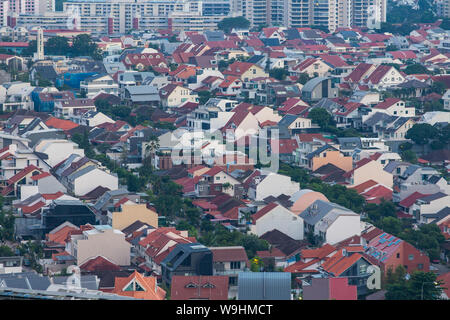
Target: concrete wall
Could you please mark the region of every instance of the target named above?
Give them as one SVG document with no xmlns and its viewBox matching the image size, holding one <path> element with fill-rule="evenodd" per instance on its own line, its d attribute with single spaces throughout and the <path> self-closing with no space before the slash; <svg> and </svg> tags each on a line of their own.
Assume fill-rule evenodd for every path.
<svg viewBox="0 0 450 320">
<path fill-rule="evenodd" d="M 96 169 L 78 178 L 74 182 L 74 189 L 73 191 L 76 196 L 84 195 L 91 191 L 99 186 L 102 186 L 110 189 L 111 190 L 118 190 L 118 177 L 111 175 L 106 172 L 99 169 Z"/>
<path fill-rule="evenodd" d="M 269 231 L 276 229 L 296 240 L 303 240 L 303 228 L 304 224 L 302 218 L 297 216 L 291 212 L 287 209 L 280 206 L 277 206 L 270 212 L 266 214 L 262 217 L 256 221 L 256 227 L 254 230 L 258 237 Z"/>
<path fill-rule="evenodd" d="M 341 215 L 334 221 L 328 229 L 326 233 L 326 243 L 334 244 L 355 235 L 360 235 L 361 231 L 360 215 Z"/>
<path fill-rule="evenodd" d="M 117 233 L 117 230 L 110 229 L 97 234 L 88 235 L 88 239 L 78 240 L 77 243 L 77 265 L 81 265 L 88 259 L 101 255 L 113 262 L 121 266 L 126 266 L 130 265 L 130 254 L 131 244 L 126 241 L 124 233 Z"/>
<path fill-rule="evenodd" d="M 322 157 L 323 153 L 318 157 L 314 157 L 312 160 L 312 165 L 311 170 L 314 171 L 326 164 L 330 163 L 346 171 L 350 171 L 351 170 L 353 165 L 352 162 L 352 157 L 346 157 L 342 155 L 340 151 L 326 151 L 326 157 Z"/>
<path fill-rule="evenodd" d="M 115 229 L 122 230 L 135 222 L 139 220 L 140 221 L 148 224 L 158 229 L 158 214 L 155 212 L 147 208 L 145 204 L 135 204 L 131 205 L 123 204 L 121 212 L 112 212 L 112 227 Z"/>
<path fill-rule="evenodd" d="M 355 170 L 353 174 L 353 181 L 352 185 L 355 186 L 365 182 L 369 180 L 373 180 L 390 188 L 393 188 L 393 175 L 383 170 L 383 165 L 376 161 L 372 161 Z"/>
</svg>

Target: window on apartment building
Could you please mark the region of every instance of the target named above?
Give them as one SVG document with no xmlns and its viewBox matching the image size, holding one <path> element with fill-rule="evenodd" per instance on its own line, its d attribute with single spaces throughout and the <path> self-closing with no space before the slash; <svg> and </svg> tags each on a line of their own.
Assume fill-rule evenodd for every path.
<svg viewBox="0 0 450 320">
<path fill-rule="evenodd" d="M 241 262 L 239 261 L 231 261 L 230 265 L 230 269 L 240 269 L 241 267 Z"/>
<path fill-rule="evenodd" d="M 414 261 L 414 256 L 415 255 L 411 254 L 408 256 L 408 260 L 412 261 L 413 259 Z"/>
<path fill-rule="evenodd" d="M 424 266 L 422 265 L 424 264 L 418 264 L 418 269 L 421 270 L 422 270 Z"/>
<path fill-rule="evenodd" d="M 400 253 L 397 253 L 396 257 L 399 258 L 400 258 Z"/>
<path fill-rule="evenodd" d="M 239 278 L 235 277 L 229 277 L 229 286 L 236 286 L 237 284 L 237 279 Z"/>
</svg>

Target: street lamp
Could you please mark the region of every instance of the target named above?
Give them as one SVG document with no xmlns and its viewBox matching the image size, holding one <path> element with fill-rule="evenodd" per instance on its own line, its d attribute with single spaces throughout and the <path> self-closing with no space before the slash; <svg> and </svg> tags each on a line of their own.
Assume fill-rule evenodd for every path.
<svg viewBox="0 0 450 320">
<path fill-rule="evenodd" d="M 434 284 L 435 286 L 439 284 L 435 281 L 433 282 L 423 282 L 421 288 L 421 300 L 423 300 L 423 292 L 424 284 L 428 283 L 433 284 Z"/>
</svg>

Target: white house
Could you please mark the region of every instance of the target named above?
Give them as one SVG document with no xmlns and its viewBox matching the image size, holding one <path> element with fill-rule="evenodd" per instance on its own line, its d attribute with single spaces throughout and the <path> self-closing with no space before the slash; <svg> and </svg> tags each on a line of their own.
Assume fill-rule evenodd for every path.
<svg viewBox="0 0 450 320">
<path fill-rule="evenodd" d="M 198 95 L 194 93 L 191 89 L 179 85 L 173 84 L 169 84 L 159 89 L 159 93 L 161 100 L 162 106 L 168 108 L 172 108 L 181 106 L 184 103 L 188 101 L 191 102 L 198 102 Z"/>
<path fill-rule="evenodd" d="M 251 183 L 249 188 L 248 193 L 249 198 L 256 201 L 260 201 L 270 196 L 276 197 L 282 194 L 290 196 L 296 192 L 300 190 L 300 186 L 298 182 L 293 182 L 290 177 L 271 172 L 269 173 L 262 173 L 261 171 L 261 175 L 254 177 Z"/>
<path fill-rule="evenodd" d="M 90 127 L 95 127 L 103 123 L 115 123 L 115 121 L 106 115 L 101 112 L 93 111 L 88 111 L 84 113 L 79 115 L 75 115 L 70 118 L 70 120 L 81 125 L 87 126 Z"/>
<path fill-rule="evenodd" d="M 54 112 L 56 117 L 63 118 L 67 118 L 85 113 L 87 111 L 96 111 L 96 107 L 94 102 L 92 99 L 80 98 L 81 99 L 63 100 L 55 101 Z"/>
<path fill-rule="evenodd" d="M 84 157 L 84 150 L 80 148 L 79 149 L 77 144 L 71 141 L 67 140 L 50 139 L 40 140 L 40 142 L 34 146 L 34 151 L 46 154 L 48 158 L 46 160 L 47 164 L 52 167 L 59 163 L 68 157 L 72 154 L 76 154 Z"/>
<path fill-rule="evenodd" d="M 406 107 L 405 101 L 395 98 L 388 98 L 384 100 L 385 101 L 379 103 L 372 108 L 375 112 L 382 112 L 388 114 L 388 115 L 406 117 L 414 117 L 415 115 L 415 108 L 413 107 Z"/>
<path fill-rule="evenodd" d="M 283 233 L 296 240 L 302 240 L 304 233 L 304 224 L 303 219 L 277 203 L 270 203 L 255 213 L 252 217 L 252 224 L 249 231 L 253 233 L 259 237 L 266 233 L 275 229 Z"/>
<path fill-rule="evenodd" d="M 118 190 L 118 177 L 105 171 L 100 169 L 96 165 L 92 165 L 83 168 L 75 172 L 67 177 L 68 183 L 68 188 L 75 196 L 79 196 L 84 195 L 88 193 L 96 188 L 100 186 L 107 188 L 111 190 Z"/>
<path fill-rule="evenodd" d="M 119 86 L 110 75 L 106 74 L 96 75 L 85 79 L 85 80 L 80 82 L 80 92 L 84 92 L 87 98 L 91 98 L 95 96 L 100 92 L 111 94 L 118 96 L 119 92 Z"/>
<path fill-rule="evenodd" d="M 361 226 L 360 215 L 344 207 L 338 205 L 334 203 L 321 200 L 316 200 L 306 209 L 299 215 L 305 222 L 305 235 L 311 232 L 315 235 L 320 237 L 325 243 L 334 244 L 353 236 L 361 234 Z"/>
<path fill-rule="evenodd" d="M 442 99 L 444 103 L 444 108 L 445 110 L 449 110 L 450 112 L 450 89 L 448 89 L 442 97 Z"/>
</svg>

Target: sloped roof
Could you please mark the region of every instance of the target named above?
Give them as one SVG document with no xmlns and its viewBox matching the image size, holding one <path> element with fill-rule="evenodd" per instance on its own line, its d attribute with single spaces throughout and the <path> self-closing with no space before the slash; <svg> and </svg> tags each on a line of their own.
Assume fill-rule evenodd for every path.
<svg viewBox="0 0 450 320">
<path fill-rule="evenodd" d="M 228 276 L 187 276 L 173 275 L 171 283 L 171 299 L 174 300 L 215 300 L 228 300 Z"/>
</svg>

